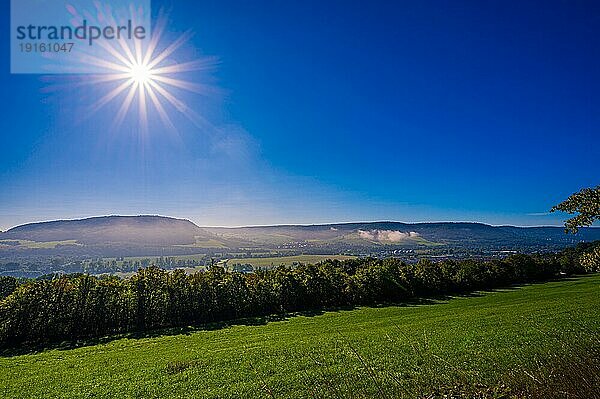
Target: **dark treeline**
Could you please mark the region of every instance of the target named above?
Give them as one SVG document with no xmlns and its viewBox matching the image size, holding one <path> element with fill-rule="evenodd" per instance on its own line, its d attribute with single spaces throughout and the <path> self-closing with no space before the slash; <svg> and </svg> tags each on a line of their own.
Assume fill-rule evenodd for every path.
<svg viewBox="0 0 600 399">
<path fill-rule="evenodd" d="M 413 298 L 458 293 L 550 279 L 562 275 L 600 271 L 598 259 L 589 259 L 589 253 L 599 253 L 600 243 L 579 246 L 556 254 L 540 256 L 514 255 L 504 259 L 488 261 L 472 260 L 434 262 L 424 259 L 415 264 L 407 264 L 395 258 L 382 259 L 330 260 L 314 265 L 301 265 L 295 268 L 280 267 L 273 270 L 246 274 L 226 271 L 219 267 L 189 275 L 180 270 L 166 271 L 156 267 L 143 268 L 127 280 L 112 276 L 65 275 L 49 280 L 31 280 L 21 284 L 11 277 L 0 278 L 0 347 L 13 347 L 24 344 L 41 344 L 130 332 L 139 332 L 166 327 L 183 326 L 238 318 L 334 307 L 397 302 Z"/>
<path fill-rule="evenodd" d="M 204 266 L 206 264 L 210 262 L 210 258 L 202 259 L 190 259 L 171 257 L 161 257 L 152 258 L 132 259 L 121 257 L 109 259 L 99 258 L 82 260 L 78 259 L 57 257 L 50 260 L 25 260 L 11 261 L 4 263 L 0 263 L 0 271 L 6 274 L 23 275 L 38 275 L 50 274 L 56 271 L 60 271 L 64 273 L 84 273 L 95 274 L 125 272 L 134 272 L 141 268 L 146 268 L 152 266 L 168 269 Z"/>
</svg>

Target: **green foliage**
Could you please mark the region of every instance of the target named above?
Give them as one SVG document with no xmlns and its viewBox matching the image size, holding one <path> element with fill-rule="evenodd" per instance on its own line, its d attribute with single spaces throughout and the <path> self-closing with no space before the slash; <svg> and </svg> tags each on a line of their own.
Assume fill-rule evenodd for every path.
<svg viewBox="0 0 600 399">
<path fill-rule="evenodd" d="M 539 256 L 513 255 L 503 260 L 487 261 L 452 261 L 434 262 L 424 259 L 415 264 L 406 264 L 396 258 L 374 259 L 329 260 L 315 265 L 301 265 L 296 268 L 279 267 L 269 271 L 260 271 L 254 274 L 230 273 L 219 267 L 189 275 L 180 270 L 170 272 L 154 267 L 141 269 L 130 278 L 96 277 L 83 274 L 50 276 L 46 279 L 30 281 L 17 287 L 11 286 L 3 290 L 10 293 L 0 303 L 0 346 L 9 347 L 24 344 L 38 344 L 102 336 L 111 334 L 143 331 L 272 314 L 337 307 L 400 301 L 412 298 L 456 293 L 553 278 L 561 271 L 572 272 L 596 271 L 595 267 L 587 266 L 593 261 L 585 258 L 585 265 L 581 264 L 581 249 L 588 250 L 587 246 L 557 255 Z"/>
<path fill-rule="evenodd" d="M 584 270 L 589 273 L 600 272 L 600 245 L 596 245 L 594 248 L 584 253 L 580 256 L 579 261 Z"/>
<path fill-rule="evenodd" d="M 579 227 L 590 226 L 597 220 L 600 220 L 600 185 L 593 188 L 585 188 L 578 192 L 573 194 L 566 200 L 552 208 L 550 212 L 561 211 L 570 214 L 580 213 L 579 214 L 565 221 L 565 231 L 568 232 L 576 233 Z"/>
<path fill-rule="evenodd" d="M 0 276 L 0 300 L 4 299 L 6 297 L 12 293 L 17 287 L 17 279 L 13 277 L 7 276 Z"/>
<path fill-rule="evenodd" d="M 561 271 L 568 275 L 593 272 L 599 270 L 600 266 L 600 261 L 595 254 L 597 254 L 600 250 L 600 241 L 597 241 L 589 243 L 580 243 L 575 247 L 567 248 L 559 253 L 557 257 L 557 261 L 560 265 Z"/>
</svg>

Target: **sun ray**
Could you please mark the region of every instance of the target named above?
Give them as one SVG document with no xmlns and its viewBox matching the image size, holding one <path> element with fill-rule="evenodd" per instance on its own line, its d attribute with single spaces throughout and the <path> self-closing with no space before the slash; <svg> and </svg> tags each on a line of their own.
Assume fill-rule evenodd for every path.
<svg viewBox="0 0 600 399">
<path fill-rule="evenodd" d="M 184 115 L 197 126 L 200 127 L 207 126 L 207 121 L 191 109 L 183 102 L 178 99 L 161 86 L 159 83 L 153 80 L 150 80 L 149 83 L 154 89 L 170 103 L 181 113 Z"/>
<path fill-rule="evenodd" d="M 128 88 L 132 86 L 132 83 L 128 80 L 112 90 L 92 105 L 91 109 L 91 113 L 96 112 Z"/>
<path fill-rule="evenodd" d="M 113 62 L 104 60 L 94 56 L 88 55 L 80 57 L 80 62 L 86 64 L 106 68 L 112 71 L 117 72 L 127 72 L 132 68 L 129 68 L 125 65 L 120 65 Z"/>
<path fill-rule="evenodd" d="M 79 75 L 75 75 L 69 78 L 65 76 L 61 75 L 57 78 L 56 75 L 51 75 L 42 79 L 50 84 L 42 88 L 42 92 L 48 93 L 55 92 L 76 87 L 80 87 L 112 82 L 125 79 L 129 79 L 130 75 L 129 73 L 116 73 L 114 74 L 109 74 L 87 75 L 83 76 Z"/>
<path fill-rule="evenodd" d="M 124 73 L 116 74 L 102 74 L 91 77 L 88 82 L 82 82 L 85 84 L 91 84 L 98 83 L 109 82 L 117 80 L 127 79 L 131 76 L 129 72 Z"/>
<path fill-rule="evenodd" d="M 135 60 L 137 65 L 142 65 L 142 43 L 139 39 L 134 41 L 134 46 Z M 134 25 L 138 25 L 138 16 L 134 9 L 134 8 L 133 4 L 130 4 L 130 12 L 132 16 L 132 22 Z"/>
<path fill-rule="evenodd" d="M 124 65 L 128 67 L 132 67 L 133 65 L 130 61 L 115 49 L 112 45 L 107 42 L 103 41 L 101 41 L 97 44 L 99 45 L 111 55 L 114 57 Z"/>
<path fill-rule="evenodd" d="M 122 39 L 117 40 L 118 43 L 122 50 L 123 50 L 124 54 L 123 56 L 128 60 L 125 64 L 131 65 L 135 64 L 135 58 L 126 40 Z M 118 25 L 113 14 L 111 13 L 110 13 L 107 18 L 111 23 L 113 25 Z"/>
<path fill-rule="evenodd" d="M 149 62 L 147 67 L 152 68 L 157 65 L 178 49 L 182 45 L 190 39 L 192 35 L 192 31 L 188 31 L 183 34 L 176 40 L 158 55 Z"/>
<path fill-rule="evenodd" d="M 163 11 L 161 8 L 157 22 L 153 30 L 151 38 L 142 61 L 143 64 L 148 65 L 154 53 L 161 38 L 163 33 L 166 26 L 166 18 L 163 13 Z"/>
<path fill-rule="evenodd" d="M 133 101 L 137 88 L 137 84 L 133 84 L 129 87 L 129 91 L 120 108 L 113 122 L 113 129 L 116 130 L 122 123 Z"/>
<path fill-rule="evenodd" d="M 150 84 L 147 87 L 148 93 L 149 98 L 150 97 L 151 101 L 158 113 L 162 123 L 171 131 L 176 131 L 175 127 L 168 115 L 163 106 L 160 102 L 155 94 Z"/>
<path fill-rule="evenodd" d="M 176 87 L 200 94 L 204 94 L 210 91 L 209 86 L 204 85 L 167 77 L 163 76 L 153 76 L 153 80 L 161 82 L 171 86 Z"/>
<path fill-rule="evenodd" d="M 179 73 L 184 72 L 195 71 L 210 70 L 214 68 L 217 62 L 216 58 L 211 58 L 207 57 L 207 59 L 190 61 L 191 62 L 180 63 L 163 67 L 153 68 L 153 72 L 158 75 L 160 74 Z"/>
<path fill-rule="evenodd" d="M 145 87 L 147 83 L 143 82 L 138 82 L 139 93 L 138 94 L 139 102 L 138 100 L 139 114 L 140 122 L 142 133 L 146 133 L 148 130 L 148 117 L 146 105 L 146 94 L 147 90 Z"/>
</svg>

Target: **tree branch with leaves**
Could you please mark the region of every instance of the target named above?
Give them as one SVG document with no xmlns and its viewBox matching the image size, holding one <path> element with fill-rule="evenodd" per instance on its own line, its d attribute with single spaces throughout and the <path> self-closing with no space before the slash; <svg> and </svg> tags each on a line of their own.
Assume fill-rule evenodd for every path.
<svg viewBox="0 0 600 399">
<path fill-rule="evenodd" d="M 578 213 L 577 215 L 565 221 L 565 231 L 575 234 L 580 227 L 591 226 L 595 221 L 600 220 L 600 185 L 593 188 L 586 188 L 569 196 L 566 200 L 555 206 L 550 210 L 551 212 L 560 211 L 565 212 L 572 215 Z"/>
</svg>

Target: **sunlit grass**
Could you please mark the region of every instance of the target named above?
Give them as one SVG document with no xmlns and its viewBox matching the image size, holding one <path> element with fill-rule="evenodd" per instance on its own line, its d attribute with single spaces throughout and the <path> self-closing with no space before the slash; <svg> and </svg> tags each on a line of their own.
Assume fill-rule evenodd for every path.
<svg viewBox="0 0 600 399">
<path fill-rule="evenodd" d="M 40 353 L 0 359 L 0 393 L 6 398 L 88 397 L 111 398 L 218 398 L 273 397 L 307 398 L 312 397 L 359 397 L 380 396 L 379 389 L 413 398 L 438 386 L 476 382 L 488 385 L 498 384 L 511 370 L 532 366 L 535 358 L 569 349 L 556 343 L 576 337 L 585 345 L 581 331 L 598 331 L 600 324 L 598 317 L 600 275 L 503 290 L 472 297 L 460 297 L 431 303 L 326 312 L 321 314 L 299 316 L 267 323 L 262 319 L 245 320 L 228 326 L 218 324 L 176 335 L 160 335 L 150 338 L 117 340 L 104 344 L 65 350 L 51 350 Z"/>
<path fill-rule="evenodd" d="M 16 248 L 39 249 L 50 249 L 55 248 L 60 245 L 71 245 L 82 246 L 82 244 L 78 243 L 77 240 L 73 240 L 51 241 L 42 242 L 27 240 L 0 240 L 0 246 L 10 246 L 10 248 Z"/>
</svg>

